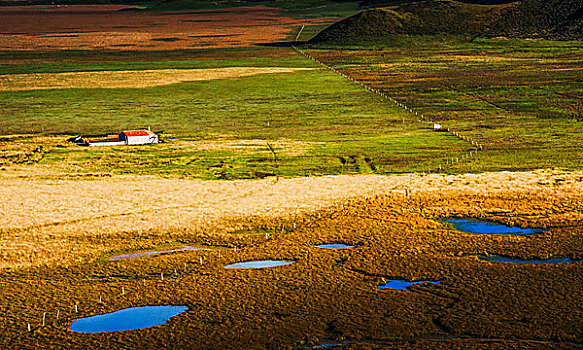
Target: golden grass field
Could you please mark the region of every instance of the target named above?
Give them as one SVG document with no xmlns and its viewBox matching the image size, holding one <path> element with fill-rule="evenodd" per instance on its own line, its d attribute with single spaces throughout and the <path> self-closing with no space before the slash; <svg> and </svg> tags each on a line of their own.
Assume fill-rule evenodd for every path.
<svg viewBox="0 0 583 350">
<path fill-rule="evenodd" d="M 0 339 L 1 348 L 126 348 L 265 349 L 297 349 L 322 343 L 346 343 L 345 348 L 366 349 L 386 348 L 499 349 L 574 349 L 581 340 L 581 263 L 531 265 L 481 262 L 474 255 L 492 254 L 525 259 L 559 257 L 583 258 L 581 239 L 583 172 L 546 171 L 451 175 L 346 176 L 225 182 L 135 177 L 115 177 L 91 180 L 56 180 L 28 177 L 23 173 L 5 174 L 0 181 L 4 205 L 2 250 L 10 253 L 2 257 L 2 292 L 0 303 L 7 316 L 0 321 L 5 337 Z M 137 331 L 96 334 L 79 334 L 66 330 L 72 319 L 135 306 L 168 304 L 189 306 L 190 310 L 161 326 Z M 473 217 L 515 225 L 550 229 L 535 236 L 485 235 L 456 232 L 438 220 L 450 217 Z M 105 260 L 113 252 L 167 245 L 215 245 L 214 251 L 193 251 L 115 262 Z M 224 264 L 257 259 L 293 259 L 297 264 L 265 270 L 225 270 Z M 439 280 L 441 285 L 415 285 L 408 291 L 376 289 L 390 278 L 412 280 Z M 353 250 L 319 250 L 314 244 L 341 242 L 357 246 Z M 39 324 L 44 311 L 49 315 L 46 326 Z"/>
<path fill-rule="evenodd" d="M 246 77 L 262 74 L 277 73 L 289 73 L 302 70 L 311 70 L 315 68 L 252 67 L 227 67 L 225 68 L 193 69 L 172 69 L 125 71 L 106 71 L 59 73 L 16 74 L 6 75 L 0 75 L 0 91 L 11 91 L 82 88 L 142 88 L 175 84 L 183 82 Z"/>
<path fill-rule="evenodd" d="M 44 179 L 36 174 L 28 177 L 25 169 L 6 174 L 0 178 L 0 196 L 5 199 L 0 203 L 0 229 L 2 233 L 0 268 L 65 265 L 90 261 L 109 251 L 131 249 L 148 242 L 124 239 L 125 235 L 158 236 L 148 244 L 168 243 L 198 234 L 219 235 L 242 229 L 258 218 L 268 221 L 287 221 L 352 200 L 356 200 L 379 194 L 409 193 L 426 196 L 529 195 L 560 197 L 564 200 L 583 194 L 583 172 L 553 171 L 484 173 L 453 176 L 440 174 L 383 176 L 368 175 L 356 176 L 330 176 L 311 178 L 250 180 L 246 181 L 207 181 L 188 179 L 169 179 L 141 176 L 120 176 L 84 179 L 64 176 Z M 467 208 L 469 216 L 482 215 L 477 209 Z M 573 212 L 569 216 L 581 219 L 581 212 Z M 87 239 L 99 240 L 99 244 L 86 244 Z M 114 240 L 101 239 L 116 235 Z"/>
</svg>

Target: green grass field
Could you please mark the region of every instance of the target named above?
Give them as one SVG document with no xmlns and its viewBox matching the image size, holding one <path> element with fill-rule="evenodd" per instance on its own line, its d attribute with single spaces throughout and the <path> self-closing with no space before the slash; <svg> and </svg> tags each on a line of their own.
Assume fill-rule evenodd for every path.
<svg viewBox="0 0 583 350">
<path fill-rule="evenodd" d="M 316 70 L 184 83 L 140 89 L 59 89 L 38 91 L 0 92 L 3 112 L 0 134 L 72 135 L 113 132 L 150 126 L 161 134 L 165 144 L 133 148 L 90 149 L 55 141 L 60 147 L 46 143 L 41 163 L 65 171 L 178 175 L 214 179 L 260 178 L 267 176 L 303 176 L 333 174 L 423 172 L 471 150 L 472 146 L 443 133 L 432 132 L 430 124 L 415 123 L 411 115 L 330 71 Z M 581 104 L 583 89 L 580 53 L 583 49 L 579 42 L 483 39 L 465 40 L 461 37 L 422 37 L 415 39 L 401 36 L 394 38 L 399 45 L 408 40 L 410 45 L 396 47 L 388 42 L 385 48 L 344 50 L 312 49 L 310 53 L 351 75 L 358 80 L 385 92 L 423 114 L 480 142 L 488 149 L 478 157 L 447 167 L 453 173 L 550 168 L 579 169 L 583 167 L 581 125 L 571 115 Z M 317 64 L 294 53 L 289 48 L 264 48 L 197 50 L 171 53 L 170 60 L 163 61 L 158 54 L 119 53 L 90 55 L 83 52 L 48 54 L 35 58 L 27 54 L 4 53 L 13 63 L 0 66 L 0 74 L 83 72 L 124 70 L 173 69 L 240 67 L 294 67 L 319 68 Z M 4 152 L 4 167 L 13 160 Z M 245 146 L 236 145 L 233 141 L 251 143 Z M 219 142 L 222 147 L 203 147 Z"/>
<path fill-rule="evenodd" d="M 161 133 L 165 144 L 131 148 L 121 147 L 94 149 L 58 142 L 61 148 L 46 143 L 44 158 L 39 162 L 67 171 L 160 174 L 228 179 L 273 176 L 299 176 L 354 173 L 386 173 L 420 171 L 436 166 L 440 158 L 458 155 L 470 149 L 466 144 L 413 122 L 410 116 L 373 94 L 327 70 L 317 69 L 292 73 L 268 74 L 251 77 L 193 82 L 139 89 L 67 89 L 3 92 L 1 105 L 5 114 L 0 132 L 5 135 L 24 133 L 71 136 L 78 134 L 102 133 L 148 127 Z M 187 60 L 146 62 L 74 63 L 34 66 L 29 63 L 2 66 L 2 73 L 14 74 L 26 72 L 50 73 L 107 70 L 130 70 L 178 68 L 216 68 L 242 66 L 317 67 L 314 63 L 298 55 L 287 57 L 289 49 L 282 48 L 281 58 L 261 57 L 265 52 L 273 57 L 273 49 L 258 49 L 248 58 L 217 59 L 212 52 L 203 60 Z M 217 149 L 201 149 L 204 143 L 252 140 L 258 145 L 243 148 L 236 146 Z M 288 146 L 278 148 L 283 141 Z"/>
<path fill-rule="evenodd" d="M 363 44 L 350 50 L 319 49 L 307 50 L 314 56 L 361 81 L 390 95 L 417 111 L 448 127 L 477 140 L 488 149 L 474 161 L 454 165 L 453 171 L 464 172 L 508 170 L 526 170 L 557 167 L 568 169 L 582 169 L 583 139 L 581 135 L 582 123 L 573 118 L 573 113 L 580 109 L 583 90 L 583 76 L 581 55 L 583 46 L 580 42 L 556 42 L 540 40 L 475 39 L 471 41 L 461 38 L 425 37 L 394 36 L 394 42 L 375 43 L 370 50 Z"/>
</svg>

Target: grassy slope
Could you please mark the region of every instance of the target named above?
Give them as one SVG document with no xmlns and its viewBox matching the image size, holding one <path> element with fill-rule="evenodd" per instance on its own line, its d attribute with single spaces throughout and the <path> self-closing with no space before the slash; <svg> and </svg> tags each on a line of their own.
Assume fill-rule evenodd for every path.
<svg viewBox="0 0 583 350">
<path fill-rule="evenodd" d="M 555 0 L 551 1 L 529 0 L 514 4 L 490 5 L 471 4 L 448 0 L 430 0 L 428 1 L 410 2 L 383 8 L 367 10 L 337 23 L 323 31 L 312 39 L 312 43 L 332 45 L 347 45 L 367 42 L 374 38 L 380 38 L 393 34 L 425 35 L 444 34 L 461 34 L 473 36 L 500 36 L 559 39 L 583 39 L 583 3 L 575 0 Z"/>
<path fill-rule="evenodd" d="M 570 169 L 583 167 L 583 140 L 581 136 L 581 124 L 570 118 L 572 110 L 581 103 L 580 97 L 583 92 L 583 76 L 580 69 L 583 47 L 580 42 L 565 42 L 479 39 L 472 42 L 456 41 L 452 39 L 433 38 L 433 43 L 427 36 L 419 46 L 411 42 L 409 46 L 389 46 L 382 50 L 327 51 L 315 50 L 311 53 L 337 68 L 345 71 L 358 79 L 386 92 L 420 112 L 482 142 L 489 150 L 481 155 L 478 161 L 455 166 L 456 171 L 520 170 L 558 166 Z"/>
<path fill-rule="evenodd" d="M 535 37 L 565 39 L 579 39 L 583 38 L 583 2 L 576 0 L 524 0 L 517 6 L 516 10 L 506 13 L 496 25 L 496 31 L 501 34 L 514 37 Z"/>
<path fill-rule="evenodd" d="M 57 148 L 45 139 L 26 139 L 32 153 L 40 144 L 46 147 L 40 164 L 65 171 L 187 175 L 208 178 L 250 178 L 272 175 L 288 176 L 351 173 L 421 171 L 436 165 L 440 158 L 449 155 L 455 156 L 468 149 L 465 144 L 410 122 L 409 116 L 369 92 L 324 69 L 286 74 L 271 74 L 245 78 L 193 82 L 143 89 L 70 89 L 21 92 L 3 92 L 1 106 L 6 113 L 2 118 L 2 134 L 11 134 L 28 132 L 61 135 L 110 132 L 148 126 L 163 133 L 166 144 L 148 147 L 103 149 L 92 149 L 68 145 L 64 148 Z M 132 63 L 47 65 L 40 67 L 41 71 L 112 69 L 189 66 L 197 64 L 190 61 Z M 215 67 L 266 64 L 260 57 L 243 59 L 218 60 L 211 55 L 212 60 L 201 61 L 204 67 Z M 252 146 L 214 149 L 203 149 L 204 144 L 225 140 L 256 140 Z M 290 57 L 269 60 L 271 65 L 313 66 L 313 62 Z M 33 159 L 28 156 L 10 158 L 10 147 L 4 147 L 4 163 L 9 164 L 13 158 L 25 163 Z M 12 72 L 20 72 L 30 69 L 28 65 L 21 66 L 4 67 Z M 269 150 L 268 142 L 274 143 L 276 156 Z M 267 51 L 259 50 L 255 53 L 260 56 Z M 282 141 L 288 146 L 277 146 Z"/>
<path fill-rule="evenodd" d="M 489 6 L 470 4 L 446 0 L 432 0 L 409 3 L 383 8 L 367 10 L 337 23 L 315 36 L 309 43 L 332 45 L 343 45 L 360 42 L 393 34 L 427 35 L 444 34 L 460 34 L 471 35 L 482 34 L 489 31 L 491 23 L 496 20 L 505 6 Z"/>
</svg>

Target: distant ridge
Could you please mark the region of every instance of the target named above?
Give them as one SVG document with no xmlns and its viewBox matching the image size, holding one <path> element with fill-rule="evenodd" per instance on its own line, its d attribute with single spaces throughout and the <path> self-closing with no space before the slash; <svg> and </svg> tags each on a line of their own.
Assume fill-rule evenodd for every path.
<svg viewBox="0 0 583 350">
<path fill-rule="evenodd" d="M 394 34 L 422 35 L 445 34 L 462 34 L 487 37 L 502 36 L 522 38 L 571 39 L 579 40 L 583 38 L 583 0 L 526 0 L 522 2 L 507 4 L 486 5 L 449 0 L 427 0 L 425 1 L 408 1 L 397 5 L 367 10 L 334 24 L 323 31 L 310 40 L 309 44 L 318 44 L 341 45 L 348 42 L 354 43 Z M 490 3 L 493 1 L 481 1 Z"/>
<path fill-rule="evenodd" d="M 565 40 L 572 39 L 579 40 L 583 39 L 583 0 L 524 0 L 511 11 L 507 12 L 495 25 L 498 34 L 511 37 L 561 39 Z"/>
</svg>

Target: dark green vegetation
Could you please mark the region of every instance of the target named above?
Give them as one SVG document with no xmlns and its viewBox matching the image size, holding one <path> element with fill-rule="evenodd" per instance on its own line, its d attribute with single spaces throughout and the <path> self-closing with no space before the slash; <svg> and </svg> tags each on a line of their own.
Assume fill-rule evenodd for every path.
<svg viewBox="0 0 583 350">
<path fill-rule="evenodd" d="M 284 67 L 317 67 L 288 50 L 253 47 L 237 47 L 216 49 L 193 50 L 153 51 L 111 51 L 89 50 L 70 50 L 35 52 L 20 51 L 0 51 L 0 74 L 36 73 L 57 72 L 70 72 L 104 70 L 122 70 L 179 68 L 211 68 L 230 67 L 242 64 L 246 64 L 257 67 L 268 66 L 273 66 L 272 59 Z"/>
<path fill-rule="evenodd" d="M 539 168 L 560 167 L 579 170 L 583 165 L 583 138 L 580 112 L 583 92 L 582 42 L 565 42 L 492 39 L 476 39 L 470 42 L 457 38 L 415 37 L 393 36 L 396 41 L 383 49 L 367 50 L 307 50 L 310 54 L 357 79 L 390 95 L 421 113 L 484 144 L 488 152 L 481 153 L 477 161 L 454 167 L 458 171 L 526 170 Z"/>
<path fill-rule="evenodd" d="M 32 269 L 0 273 L 0 304 L 2 308 L 0 347 L 6 349 L 45 348 L 93 349 L 122 348 L 157 349 L 163 348 L 226 349 L 297 349 L 321 343 L 355 342 L 354 348 L 479 348 L 574 349 L 582 341 L 583 263 L 529 265 L 482 262 L 466 255 L 487 253 L 522 258 L 583 257 L 579 211 L 583 204 L 580 197 L 517 194 L 482 196 L 440 194 L 436 196 L 421 194 L 412 197 L 381 196 L 326 213 L 321 217 L 296 219 L 297 229 L 277 237 L 247 236 L 213 243 L 240 247 L 237 251 L 223 248 L 220 258 L 217 251 L 198 251 L 116 262 L 101 261 L 70 267 Z M 144 330 L 103 334 L 77 334 L 66 330 L 72 319 L 134 306 L 168 304 L 189 306 L 190 310 L 162 326 Z M 465 234 L 439 223 L 440 218 L 475 216 L 506 223 L 551 228 L 547 232 L 533 236 Z M 260 259 L 281 259 L 298 261 L 294 265 L 264 270 L 226 270 L 223 266 L 229 263 Z M 415 285 L 408 290 L 377 290 L 383 281 L 390 278 L 412 280 L 440 280 L 440 285 Z M 342 242 L 358 246 L 354 249 L 337 251 L 317 249 L 314 245 L 329 242 Z M 109 236 L 110 243 L 124 245 L 147 238 L 128 235 Z M 44 311 L 47 325 L 41 326 Z M 265 225 L 258 219 L 257 227 Z"/>
<path fill-rule="evenodd" d="M 429 1 L 407 2 L 389 7 L 367 10 L 333 25 L 312 39 L 311 43 L 341 46 L 367 43 L 373 40 L 381 40 L 388 36 L 396 34 L 421 35 L 448 34 L 488 37 L 504 36 L 526 38 L 569 39 L 583 39 L 583 3 L 576 0 L 556 0 L 550 1 L 526 0 L 521 3 L 494 5 L 485 5 L 446 0 L 427 0 Z"/>
<path fill-rule="evenodd" d="M 489 31 L 489 27 L 496 19 L 505 6 L 487 6 L 461 3 L 456 1 L 424 1 L 408 3 L 397 6 L 367 10 L 337 23 L 331 26 L 310 40 L 310 43 L 343 46 L 358 43 L 365 44 L 372 39 L 384 37 L 395 34 L 425 35 L 444 34 L 460 34 L 473 35 L 482 34 Z"/>
<path fill-rule="evenodd" d="M 516 9 L 504 14 L 502 18 L 496 23 L 495 31 L 500 34 L 512 37 L 520 37 L 524 38 L 535 37 L 539 37 L 553 39 L 583 39 L 583 2 L 576 0 L 525 0 L 515 7 Z"/>
<path fill-rule="evenodd" d="M 244 6 L 266 6 L 281 9 L 283 15 L 299 18 L 330 17 L 346 17 L 354 14 L 363 8 L 359 1 L 349 0 L 330 1 L 314 0 L 299 0 L 289 1 L 285 0 L 267 1 L 257 1 L 251 0 L 244 1 L 232 0 L 222 1 L 217 3 L 210 1 L 173 0 L 163 1 L 145 2 L 150 10 L 159 11 L 193 10 L 226 8 Z"/>
</svg>

